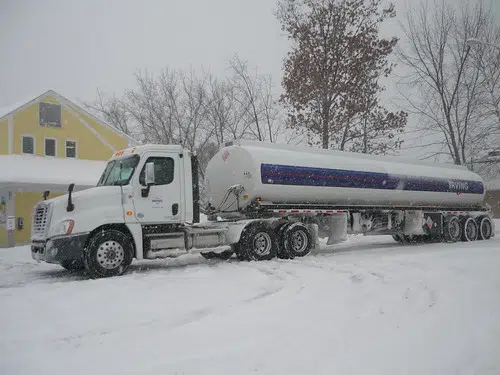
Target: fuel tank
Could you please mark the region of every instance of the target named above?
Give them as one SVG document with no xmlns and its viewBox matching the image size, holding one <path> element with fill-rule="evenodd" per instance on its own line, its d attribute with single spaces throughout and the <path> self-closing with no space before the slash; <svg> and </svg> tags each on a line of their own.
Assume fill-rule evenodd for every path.
<svg viewBox="0 0 500 375">
<path fill-rule="evenodd" d="M 278 204 L 312 204 L 351 207 L 361 206 L 404 207 L 434 207 L 438 209 L 464 209 L 483 205 L 485 190 L 481 177 L 462 166 L 413 160 L 401 157 L 377 156 L 371 155 L 251 141 L 236 140 L 226 144 L 209 162 L 206 172 L 207 193 L 210 204 L 221 211 L 228 212 L 243 209 L 257 199 L 263 202 Z M 243 189 L 238 198 L 232 193 L 228 194 L 228 190 L 234 185 L 241 185 Z"/>
</svg>

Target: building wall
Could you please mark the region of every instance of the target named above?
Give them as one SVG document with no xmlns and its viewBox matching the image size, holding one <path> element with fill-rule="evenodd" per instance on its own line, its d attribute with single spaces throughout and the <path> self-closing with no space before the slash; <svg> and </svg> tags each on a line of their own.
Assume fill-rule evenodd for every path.
<svg viewBox="0 0 500 375">
<path fill-rule="evenodd" d="M 0 120 L 0 155 L 8 154 L 8 120 L 6 119 L 4 120 Z"/>
<path fill-rule="evenodd" d="M 19 245 L 26 244 L 30 242 L 31 228 L 31 224 L 33 210 L 36 204 L 43 200 L 43 192 L 16 192 L 14 196 L 15 206 L 15 214 L 16 218 L 24 218 L 24 225 L 23 229 L 19 229 L 16 227 L 14 234 L 15 243 Z M 49 198 L 54 198 L 63 194 L 64 193 L 51 193 Z"/>
<path fill-rule="evenodd" d="M 0 186 L 0 247 L 6 247 L 8 243 L 8 234 L 5 228 L 7 217 L 8 215 L 7 208 L 9 197 L 9 192 L 7 189 Z"/>
<path fill-rule="evenodd" d="M 108 127 L 101 124 L 96 121 L 91 117 L 81 112 L 81 117 L 97 132 L 103 137 L 105 138 L 107 142 L 113 146 L 116 150 L 120 150 L 124 149 L 128 147 L 128 139 Z"/>
<path fill-rule="evenodd" d="M 57 157 L 66 157 L 65 140 L 77 141 L 77 158 L 92 160 L 106 160 L 113 154 L 113 150 L 98 139 L 96 135 L 72 113 L 63 106 L 61 113 L 61 128 L 41 126 L 39 124 L 39 108 L 38 103 L 35 103 L 14 115 L 13 153 L 18 154 L 22 154 L 22 135 L 30 135 L 35 137 L 35 155 L 40 156 L 45 156 L 45 138 L 55 138 L 57 145 Z M 55 102 L 57 105 L 57 99 L 50 97 L 44 97 L 43 102 Z M 123 139 L 122 143 L 127 143 Z M 117 140 L 113 140 L 118 144 Z"/>
<path fill-rule="evenodd" d="M 493 191 L 487 191 L 486 196 L 486 201 L 491 207 L 495 218 L 500 218 L 500 190 L 497 190 Z"/>
</svg>

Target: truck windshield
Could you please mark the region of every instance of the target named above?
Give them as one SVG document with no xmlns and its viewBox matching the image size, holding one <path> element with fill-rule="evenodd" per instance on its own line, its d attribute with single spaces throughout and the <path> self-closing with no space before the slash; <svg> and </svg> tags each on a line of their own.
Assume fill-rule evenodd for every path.
<svg viewBox="0 0 500 375">
<path fill-rule="evenodd" d="M 139 161 L 139 155 L 134 155 L 126 158 L 113 160 L 108 163 L 97 185 L 100 186 L 127 185 L 131 178 Z"/>
</svg>

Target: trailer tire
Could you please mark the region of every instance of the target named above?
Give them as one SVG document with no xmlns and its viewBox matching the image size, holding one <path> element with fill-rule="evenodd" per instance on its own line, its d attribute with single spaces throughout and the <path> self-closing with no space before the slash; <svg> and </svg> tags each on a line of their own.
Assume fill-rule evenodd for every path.
<svg viewBox="0 0 500 375">
<path fill-rule="evenodd" d="M 464 242 L 469 242 L 477 240 L 479 232 L 479 230 L 477 222 L 471 217 L 464 217 L 462 220 L 462 231 L 461 240 Z"/>
<path fill-rule="evenodd" d="M 299 257 L 303 257 L 310 253 L 313 243 L 311 234 L 307 227 L 303 224 L 298 222 L 287 226 L 282 233 L 282 247 L 285 253 L 291 258 Z"/>
<path fill-rule="evenodd" d="M 76 272 L 81 271 L 85 269 L 85 266 L 82 258 L 77 260 L 65 260 L 60 263 L 61 266 L 67 270 L 71 272 Z"/>
<path fill-rule="evenodd" d="M 244 257 L 250 260 L 260 261 L 263 260 L 269 260 L 277 256 L 277 246 L 273 231 L 270 226 L 269 226 L 264 223 L 250 223 L 243 231 L 241 235 L 238 247 L 239 249 L 240 256 Z"/>
<path fill-rule="evenodd" d="M 445 218 L 445 221 L 443 229 L 443 237 L 446 242 L 452 243 L 456 242 L 460 239 L 462 230 L 458 216 L 451 215 Z"/>
<path fill-rule="evenodd" d="M 83 258 L 86 271 L 93 278 L 101 278 L 121 275 L 127 270 L 131 263 L 133 258 L 133 246 L 131 241 L 127 235 L 117 230 L 109 230 L 98 232 L 92 236 L 87 246 L 84 251 L 84 256 Z"/>
<path fill-rule="evenodd" d="M 478 224 L 479 232 L 478 239 L 481 240 L 488 240 L 492 237 L 493 231 L 493 227 L 492 222 L 490 218 L 486 216 L 483 216 L 478 219 Z"/>
</svg>

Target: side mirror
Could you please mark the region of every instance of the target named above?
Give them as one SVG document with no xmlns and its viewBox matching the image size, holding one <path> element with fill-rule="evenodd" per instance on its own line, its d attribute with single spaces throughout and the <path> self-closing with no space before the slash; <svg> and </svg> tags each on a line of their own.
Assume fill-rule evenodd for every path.
<svg viewBox="0 0 500 375">
<path fill-rule="evenodd" d="M 150 191 L 150 187 L 155 184 L 155 176 L 154 163 L 152 162 L 147 162 L 145 166 L 145 178 L 146 188 L 141 189 L 141 194 L 143 198 L 148 197 Z"/>
<path fill-rule="evenodd" d="M 146 186 L 149 186 L 155 183 L 155 174 L 154 163 L 152 162 L 148 162 L 145 166 L 145 180 Z"/>
</svg>

